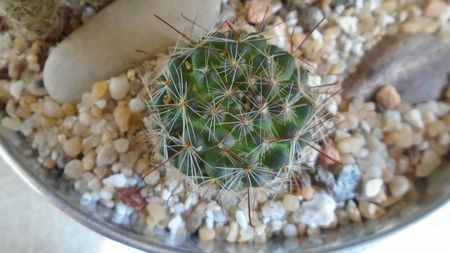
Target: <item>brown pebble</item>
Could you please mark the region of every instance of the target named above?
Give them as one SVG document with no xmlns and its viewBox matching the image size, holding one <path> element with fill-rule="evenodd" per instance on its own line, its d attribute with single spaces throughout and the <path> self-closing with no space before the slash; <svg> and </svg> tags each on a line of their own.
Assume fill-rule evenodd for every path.
<svg viewBox="0 0 450 253">
<path fill-rule="evenodd" d="M 322 147 L 321 151 L 319 158 L 319 164 L 325 167 L 330 167 L 335 165 L 336 164 L 341 162 L 341 156 L 338 150 L 337 149 L 335 144 L 333 140 L 327 140 L 326 144 Z"/>
<path fill-rule="evenodd" d="M 56 164 L 55 161 L 54 161 L 51 159 L 50 158 L 46 158 L 43 162 L 44 163 L 42 163 L 44 167 L 48 169 L 52 169 L 54 168 Z"/>
<path fill-rule="evenodd" d="M 91 97 L 93 101 L 98 100 L 104 97 L 106 94 L 108 90 L 108 81 L 106 80 L 102 80 L 104 81 L 100 81 L 94 84 L 91 90 Z"/>
<path fill-rule="evenodd" d="M 64 103 L 61 108 L 62 112 L 65 116 L 71 116 L 75 115 L 76 111 L 77 111 L 75 106 L 73 104 L 69 103 Z"/>
<path fill-rule="evenodd" d="M 26 95 L 21 98 L 20 97 L 19 104 L 20 106 L 26 109 L 30 109 L 30 105 L 36 102 L 37 100 L 34 96 L 30 95 Z"/>
<path fill-rule="evenodd" d="M 19 107 L 18 109 L 17 107 L 16 113 L 19 117 L 23 118 L 27 118 L 31 116 L 32 113 L 31 110 L 25 108 Z"/>
<path fill-rule="evenodd" d="M 268 19 L 272 14 L 273 8 L 269 1 L 265 0 L 253 0 L 248 2 L 248 5 L 247 20 L 249 23 L 256 24 L 263 22 L 263 21 Z"/>
<path fill-rule="evenodd" d="M 308 226 L 305 224 L 301 223 L 297 225 L 298 235 L 301 236 L 305 236 L 307 233 Z"/>
<path fill-rule="evenodd" d="M 383 139 L 383 143 L 384 143 L 388 146 L 392 146 L 396 143 L 397 137 L 397 136 L 396 132 L 386 132 L 385 134 L 384 132 Z"/>
<path fill-rule="evenodd" d="M 91 113 L 94 117 L 99 119 L 103 117 L 103 111 L 99 108 L 97 106 L 93 106 L 90 111 Z"/>
<path fill-rule="evenodd" d="M 115 122 L 119 129 L 122 133 L 126 132 L 129 129 L 130 125 L 130 121 L 131 113 L 126 103 L 119 103 L 119 104 L 114 110 L 113 114 Z"/>
<path fill-rule="evenodd" d="M 428 0 L 425 6 L 424 11 L 425 16 L 433 17 L 437 18 L 439 17 L 447 10 L 448 6 L 444 1 L 440 0 Z"/>
<path fill-rule="evenodd" d="M 395 87 L 391 85 L 386 85 L 379 90 L 376 95 L 376 103 L 380 105 L 387 109 L 393 109 L 397 107 L 401 102 L 401 99 Z"/>
<path fill-rule="evenodd" d="M 55 126 L 58 120 L 55 118 L 48 117 L 44 115 L 41 115 L 40 119 L 40 123 L 42 127 L 50 127 Z"/>
<path fill-rule="evenodd" d="M 313 187 L 309 186 L 308 186 L 301 188 L 301 195 L 307 200 L 311 199 L 314 194 L 314 190 Z"/>
</svg>

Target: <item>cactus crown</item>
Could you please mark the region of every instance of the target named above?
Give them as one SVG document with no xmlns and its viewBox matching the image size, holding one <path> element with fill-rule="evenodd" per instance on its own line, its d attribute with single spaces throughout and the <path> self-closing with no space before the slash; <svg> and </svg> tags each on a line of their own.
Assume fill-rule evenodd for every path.
<svg viewBox="0 0 450 253">
<path fill-rule="evenodd" d="M 257 33 L 248 33 L 232 29 L 226 33 L 214 32 L 197 42 L 193 42 L 175 50 L 161 75 L 151 84 L 149 105 L 153 131 L 159 134 L 161 142 L 161 152 L 172 165 L 194 179 L 198 183 L 214 180 L 221 189 L 233 190 L 250 186 L 255 187 L 262 186 L 279 178 L 289 170 L 303 161 L 303 151 L 316 134 L 313 124 L 317 116 L 316 109 L 316 96 L 306 84 L 312 73 L 289 53 L 273 45 L 269 45 L 264 37 Z"/>
</svg>

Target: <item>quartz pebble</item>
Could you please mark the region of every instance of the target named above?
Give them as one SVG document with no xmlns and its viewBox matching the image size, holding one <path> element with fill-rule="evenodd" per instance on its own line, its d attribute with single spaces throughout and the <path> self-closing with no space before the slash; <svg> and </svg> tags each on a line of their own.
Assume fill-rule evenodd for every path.
<svg viewBox="0 0 450 253">
<path fill-rule="evenodd" d="M 298 210 L 300 208 L 300 204 L 298 198 L 295 196 L 290 194 L 286 194 L 283 198 L 283 205 L 286 210 L 290 212 L 294 212 Z"/>
<path fill-rule="evenodd" d="M 96 162 L 97 166 L 102 166 L 109 165 L 115 162 L 117 158 L 117 154 L 113 146 L 110 142 L 108 142 L 100 148 L 97 155 Z"/>
<path fill-rule="evenodd" d="M 79 179 L 83 176 L 84 172 L 83 165 L 81 161 L 77 159 L 73 159 L 66 164 L 64 169 L 64 173 L 68 178 L 73 179 Z"/>
<path fill-rule="evenodd" d="M 283 235 L 286 237 L 296 237 L 298 232 L 297 231 L 297 226 L 293 224 L 285 224 L 283 227 L 282 232 L 283 230 Z"/>
<path fill-rule="evenodd" d="M 334 211 L 336 207 L 336 203 L 332 197 L 325 193 L 322 192 L 314 194 L 312 199 L 304 202 L 302 206 L 303 208 L 303 212 L 299 214 L 299 221 L 311 227 L 316 227 L 321 226 L 325 227 L 330 226 L 334 219 Z"/>
<path fill-rule="evenodd" d="M 214 229 L 208 228 L 204 226 L 200 228 L 198 234 L 199 232 L 199 236 L 200 240 L 205 241 L 209 241 L 214 240 L 216 234 Z"/>
<path fill-rule="evenodd" d="M 116 100 L 120 100 L 124 98 L 128 92 L 129 88 L 129 83 L 127 77 L 124 75 L 120 76 L 111 78 L 109 82 L 109 92 L 112 98 Z"/>
<path fill-rule="evenodd" d="M 364 186 L 364 195 L 369 198 L 374 197 L 381 191 L 383 184 L 383 180 L 379 178 L 375 179 L 372 179 L 366 182 Z"/>
<path fill-rule="evenodd" d="M 419 165 L 416 168 L 415 173 L 417 177 L 425 177 L 430 175 L 435 169 L 441 165 L 441 160 L 439 156 L 432 150 L 427 150 L 423 155 Z"/>
<path fill-rule="evenodd" d="M 75 136 L 64 142 L 63 147 L 64 152 L 69 156 L 71 157 L 75 157 L 79 155 L 82 149 L 82 144 L 81 139 L 79 136 Z"/>
<path fill-rule="evenodd" d="M 144 102 L 141 98 L 134 98 L 129 101 L 129 107 L 131 112 L 134 113 L 134 114 L 143 112 L 145 110 L 146 106 Z"/>
<path fill-rule="evenodd" d="M 410 109 L 404 116 L 406 121 L 414 127 L 419 129 L 423 129 L 424 128 L 424 124 L 420 111 L 416 109 Z"/>
<path fill-rule="evenodd" d="M 340 154 L 335 145 L 333 141 L 328 141 L 322 148 L 321 152 L 319 156 L 319 162 L 322 166 L 327 167 L 329 167 L 341 162 L 341 158 Z"/>
<path fill-rule="evenodd" d="M 383 208 L 373 203 L 364 201 L 360 201 L 359 204 L 359 209 L 363 217 L 370 219 L 377 219 L 384 215 L 385 211 Z"/>
<path fill-rule="evenodd" d="M 264 21 L 264 19 L 268 19 L 272 14 L 273 8 L 269 1 L 265 0 L 254 0 L 249 2 L 248 6 L 247 19 L 248 22 L 254 24 L 260 23 Z"/>
<path fill-rule="evenodd" d="M 425 15 L 431 17 L 440 17 L 444 12 L 448 10 L 449 7 L 445 1 L 439 0 L 428 0 L 425 7 L 424 12 Z"/>
<path fill-rule="evenodd" d="M 103 183 L 106 185 L 114 187 L 119 188 L 126 186 L 127 180 L 127 179 L 124 175 L 120 173 L 121 174 L 115 174 L 108 177 L 103 180 Z"/>
<path fill-rule="evenodd" d="M 162 205 L 154 203 L 148 203 L 146 207 L 148 214 L 146 219 L 147 225 L 151 228 L 155 227 L 159 222 L 167 218 L 167 214 L 165 209 Z"/>
<path fill-rule="evenodd" d="M 175 217 L 170 220 L 167 226 L 172 234 L 176 234 L 178 231 L 184 227 L 184 222 L 181 216 L 180 215 L 176 215 Z"/>
<path fill-rule="evenodd" d="M 122 138 L 115 140 L 113 142 L 114 149 L 119 153 L 124 153 L 128 150 L 129 146 L 130 143 L 128 139 Z"/>
<path fill-rule="evenodd" d="M 409 181 L 405 176 L 401 175 L 396 175 L 390 182 L 389 180 L 388 186 L 390 191 L 392 195 L 393 196 L 397 198 L 401 198 L 407 193 L 411 186 Z"/>
<path fill-rule="evenodd" d="M 387 85 L 383 87 L 376 93 L 376 102 L 380 105 L 387 109 L 393 109 L 397 107 L 401 102 L 401 100 L 400 96 L 394 86 L 390 85 Z"/>
</svg>

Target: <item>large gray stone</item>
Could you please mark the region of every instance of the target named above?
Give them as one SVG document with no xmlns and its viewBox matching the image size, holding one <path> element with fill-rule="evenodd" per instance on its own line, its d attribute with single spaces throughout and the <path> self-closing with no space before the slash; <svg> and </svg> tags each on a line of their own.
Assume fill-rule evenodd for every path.
<svg viewBox="0 0 450 253">
<path fill-rule="evenodd" d="M 343 83 L 344 90 L 342 95 L 346 98 L 357 96 L 362 96 L 369 100 L 379 88 L 381 86 L 388 84 L 394 85 L 401 96 L 402 100 L 411 103 L 415 103 L 437 99 L 442 95 L 444 89 L 448 83 L 448 76 L 450 73 L 450 45 L 439 41 L 431 35 L 421 34 L 401 34 L 387 37 L 365 55 L 358 67 L 356 72 L 348 76 Z"/>
<path fill-rule="evenodd" d="M 107 79 L 142 61 L 150 56 L 135 50 L 141 50 L 151 54 L 165 51 L 169 47 L 175 44 L 180 35 L 153 16 L 157 14 L 174 26 L 181 29 L 192 27 L 192 23 L 185 20 L 181 14 L 196 20 L 197 23 L 205 27 L 212 27 L 217 20 L 220 10 L 221 0 L 191 0 L 187 1 L 171 0 L 117 0 L 96 15 L 84 25 L 75 31 L 55 48 L 50 54 L 46 62 L 44 70 L 44 83 L 51 97 L 60 102 L 70 102 L 77 101 L 83 92 L 87 92 L 95 81 Z"/>
</svg>

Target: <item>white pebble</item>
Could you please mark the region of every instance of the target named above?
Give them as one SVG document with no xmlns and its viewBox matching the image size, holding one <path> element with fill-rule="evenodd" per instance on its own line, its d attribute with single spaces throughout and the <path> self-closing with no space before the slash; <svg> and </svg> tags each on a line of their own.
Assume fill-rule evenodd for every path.
<svg viewBox="0 0 450 253">
<path fill-rule="evenodd" d="M 355 154 L 365 145 L 365 141 L 363 137 L 358 135 L 347 138 L 344 138 L 340 140 L 338 140 L 338 148 L 342 153 L 349 154 Z"/>
<path fill-rule="evenodd" d="M 106 185 L 114 187 L 119 188 L 126 186 L 127 180 L 127 178 L 121 173 L 117 174 L 114 174 L 104 179 L 103 178 L 103 183 Z"/>
<path fill-rule="evenodd" d="M 450 136 L 449 132 L 443 132 L 445 133 L 441 133 L 438 137 L 438 143 L 443 146 L 444 146 L 444 147 L 449 145 L 450 143 Z"/>
<path fill-rule="evenodd" d="M 127 78 L 124 74 L 120 76 L 111 78 L 109 84 L 109 91 L 112 98 L 116 100 L 120 100 L 124 98 L 128 92 L 129 88 L 129 83 Z"/>
<path fill-rule="evenodd" d="M 88 192 L 86 192 L 82 194 L 80 201 L 81 204 L 86 206 L 90 204 L 92 201 L 92 195 Z"/>
<path fill-rule="evenodd" d="M 59 104 L 50 99 L 46 99 L 43 104 L 43 109 L 42 107 L 43 113 L 43 114 L 49 117 L 54 117 L 56 118 L 60 116 L 61 114 L 61 108 Z"/>
<path fill-rule="evenodd" d="M 362 221 L 360 213 L 355 202 L 353 201 L 349 201 L 346 206 L 346 211 L 350 219 L 354 222 L 360 222 Z"/>
<path fill-rule="evenodd" d="M 83 177 L 84 171 L 83 166 L 81 161 L 77 159 L 73 159 L 66 164 L 64 169 L 64 173 L 68 178 L 73 179 L 79 179 Z"/>
<path fill-rule="evenodd" d="M 138 98 L 134 98 L 129 101 L 129 108 L 132 113 L 139 113 L 145 110 L 146 106 L 146 105 L 142 99 L 137 97 Z"/>
<path fill-rule="evenodd" d="M 286 211 L 284 208 L 283 204 L 280 202 L 274 202 L 270 203 L 268 202 L 262 207 L 262 211 L 261 212 L 263 216 L 268 218 L 278 220 L 283 219 L 286 213 Z"/>
<path fill-rule="evenodd" d="M 310 227 L 317 227 L 322 226 L 326 227 L 332 224 L 335 218 L 334 211 L 336 207 L 336 203 L 333 198 L 326 193 L 322 192 L 318 192 L 314 194 L 312 199 L 303 203 L 303 207 L 304 211 L 299 214 L 299 222 L 306 224 Z"/>
<path fill-rule="evenodd" d="M 248 226 L 246 227 L 244 227 L 240 232 L 239 242 L 244 242 L 252 240 L 254 237 L 254 231 L 252 227 Z"/>
<path fill-rule="evenodd" d="M 159 182 L 160 176 L 160 172 L 157 170 L 156 170 L 152 172 L 144 178 L 144 182 L 148 185 L 150 186 L 154 186 Z"/>
<path fill-rule="evenodd" d="M 237 210 L 235 214 L 235 218 L 237 222 L 240 226 L 242 228 L 244 228 L 248 226 L 248 220 L 246 214 L 241 210 Z"/>
<path fill-rule="evenodd" d="M 75 136 L 71 138 L 63 143 L 63 149 L 66 155 L 70 156 L 71 157 L 75 157 L 80 153 L 82 149 L 82 144 L 81 139 L 79 136 Z"/>
<path fill-rule="evenodd" d="M 407 193 L 410 188 L 410 184 L 409 179 L 402 175 L 396 175 L 390 182 L 389 180 L 388 186 L 390 191 L 392 195 L 393 196 L 397 198 L 401 198 Z"/>
<path fill-rule="evenodd" d="M 180 215 L 176 215 L 175 217 L 171 219 L 167 226 L 172 234 L 174 234 L 178 232 L 179 230 L 185 226 L 185 224 L 181 216 Z"/>
<path fill-rule="evenodd" d="M 24 87 L 24 82 L 21 80 L 12 83 L 9 88 L 10 89 L 9 91 L 12 96 L 16 99 L 20 99 L 21 98 L 21 94 Z"/>
<path fill-rule="evenodd" d="M 430 175 L 435 169 L 441 165 L 441 160 L 439 156 L 437 155 L 435 151 L 431 150 L 427 150 L 423 155 L 420 163 L 416 168 L 416 169 L 415 173 L 417 177 L 426 177 Z"/>
<path fill-rule="evenodd" d="M 21 127 L 22 122 L 18 119 L 9 117 L 4 117 L 1 122 L 3 126 L 14 131 L 19 131 Z"/>
<path fill-rule="evenodd" d="M 97 166 L 100 166 L 98 167 L 109 165 L 114 163 L 117 159 L 117 154 L 113 146 L 110 142 L 109 142 L 102 146 L 98 152 L 96 162 Z"/>
<path fill-rule="evenodd" d="M 300 206 L 300 205 L 299 201 L 297 197 L 291 194 L 286 194 L 283 199 L 283 205 L 287 211 L 292 212 L 299 210 Z"/>
<path fill-rule="evenodd" d="M 282 232 L 283 230 L 283 235 L 286 237 L 296 237 L 297 235 L 297 226 L 293 224 L 285 224 L 283 227 Z"/>
<path fill-rule="evenodd" d="M 423 129 L 424 128 L 424 124 L 420 111 L 416 109 L 411 109 L 411 110 L 407 112 L 404 116 L 405 120 L 412 126 L 419 129 Z"/>
<path fill-rule="evenodd" d="M 384 215 L 385 211 L 383 208 L 373 203 L 364 201 L 360 201 L 359 204 L 359 209 L 363 217 L 370 219 L 377 219 Z"/>
<path fill-rule="evenodd" d="M 239 230 L 238 229 L 238 224 L 235 222 L 231 222 L 230 226 L 229 227 L 228 232 L 226 237 L 226 241 L 231 242 L 235 242 L 237 239 Z"/>
<path fill-rule="evenodd" d="M 122 138 L 118 139 L 113 141 L 113 145 L 115 149 L 118 153 L 124 153 L 128 150 L 129 146 L 130 143 L 128 139 Z"/>
<path fill-rule="evenodd" d="M 381 190 L 383 185 L 383 180 L 380 178 L 376 178 L 378 179 L 372 179 L 366 182 L 364 186 L 364 195 L 369 198 L 376 196 L 380 191 Z"/>
</svg>

